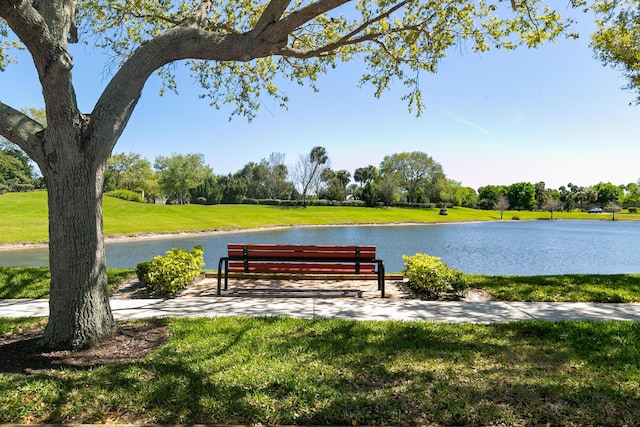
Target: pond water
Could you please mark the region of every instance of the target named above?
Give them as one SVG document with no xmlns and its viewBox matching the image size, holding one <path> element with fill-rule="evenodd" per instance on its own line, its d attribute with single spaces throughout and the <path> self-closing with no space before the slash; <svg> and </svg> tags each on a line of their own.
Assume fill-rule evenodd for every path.
<svg viewBox="0 0 640 427">
<path fill-rule="evenodd" d="M 394 272 L 403 270 L 402 255 L 425 253 L 439 257 L 451 267 L 470 273 L 494 275 L 614 274 L 619 273 L 640 273 L 640 223 L 621 221 L 502 221 L 472 223 L 425 225 L 304 227 L 273 230 L 188 236 L 150 240 L 146 239 L 107 243 L 107 266 L 133 268 L 139 262 L 164 253 L 174 247 L 189 249 L 199 244 L 204 248 L 206 269 L 216 269 L 219 258 L 226 253 L 226 243 L 340 244 L 376 245 L 379 258 L 384 259 L 387 272 Z M 13 251 L 0 251 L 0 266 L 47 266 L 47 249 L 22 249 Z"/>
</svg>

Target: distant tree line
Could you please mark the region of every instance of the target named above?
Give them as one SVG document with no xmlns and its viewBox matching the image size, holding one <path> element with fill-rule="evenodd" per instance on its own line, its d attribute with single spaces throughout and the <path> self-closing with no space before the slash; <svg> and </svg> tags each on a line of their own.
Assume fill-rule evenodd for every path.
<svg viewBox="0 0 640 427">
<path fill-rule="evenodd" d="M 116 153 L 109 159 L 104 186 L 105 193 L 130 200 L 180 204 L 261 203 L 299 205 L 316 204 L 351 204 L 361 206 L 459 206 L 483 209 L 506 210 L 529 210 L 568 211 L 596 206 L 614 212 L 620 207 L 640 207 L 640 181 L 623 185 L 602 182 L 586 188 L 570 183 L 557 189 L 547 188 L 544 182 L 532 183 L 520 182 L 509 185 L 487 185 L 477 190 L 447 178 L 441 165 L 424 152 L 404 152 L 385 156 L 379 166 L 370 165 L 355 169 L 352 175 L 348 170 L 332 170 L 329 155 L 323 146 L 312 147 L 308 154 L 300 154 L 296 164 L 289 166 L 285 164 L 285 154 L 276 152 L 258 162 L 250 162 L 237 172 L 217 176 L 205 162 L 204 155 L 195 153 L 156 157 L 154 163 L 136 153 Z M 21 150 L 5 141 L 0 141 L 0 192 L 27 191 L 44 187 L 43 179 L 36 174 L 33 165 Z"/>
<path fill-rule="evenodd" d="M 285 165 L 285 155 L 277 152 L 258 162 L 250 162 L 237 172 L 218 176 L 205 164 L 203 154 L 159 156 L 153 164 L 136 153 L 118 153 L 113 155 L 109 161 L 106 173 L 105 193 L 126 190 L 139 193 L 152 202 L 215 204 L 224 203 L 241 203 L 287 201 L 302 205 L 319 201 L 346 202 L 357 205 L 373 206 L 386 205 L 420 206 L 429 205 L 453 205 L 475 207 L 478 201 L 476 190 L 446 178 L 441 165 L 423 152 L 399 153 L 386 156 L 378 167 L 371 165 L 356 169 L 353 174 L 346 170 L 336 170 L 331 167 L 331 161 L 325 147 L 318 146 L 312 148 L 309 153 L 300 155 L 296 163 L 291 166 Z"/>
<path fill-rule="evenodd" d="M 491 185 L 478 188 L 478 208 L 502 210 L 510 209 L 521 210 L 571 211 L 577 209 L 581 210 L 596 206 L 611 211 L 616 210 L 616 205 L 620 207 L 640 207 L 640 181 L 623 185 L 617 185 L 601 182 L 593 186 L 583 187 L 570 183 L 566 186 L 562 186 L 557 189 L 546 188 L 544 181 L 533 184 L 526 182 L 517 183 L 507 186 L 499 186 Z"/>
</svg>

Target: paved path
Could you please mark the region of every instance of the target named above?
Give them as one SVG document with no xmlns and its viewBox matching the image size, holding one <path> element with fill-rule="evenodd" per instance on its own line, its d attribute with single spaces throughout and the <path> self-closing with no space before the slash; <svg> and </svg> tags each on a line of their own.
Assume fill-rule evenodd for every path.
<svg viewBox="0 0 640 427">
<path fill-rule="evenodd" d="M 415 300 L 396 300 L 344 298 L 247 298 L 225 297 L 191 297 L 168 299 L 112 299 L 111 304 L 114 315 L 117 319 L 137 319 L 153 317 L 192 317 L 243 316 L 266 316 L 283 315 L 301 318 L 337 318 L 361 320 L 413 320 L 458 323 L 462 322 L 483 323 L 538 319 L 543 320 L 621 320 L 640 321 L 640 304 L 568 303 L 491 302 L 435 302 Z M 0 317 L 36 317 L 48 315 L 48 300 L 0 299 Z"/>
</svg>

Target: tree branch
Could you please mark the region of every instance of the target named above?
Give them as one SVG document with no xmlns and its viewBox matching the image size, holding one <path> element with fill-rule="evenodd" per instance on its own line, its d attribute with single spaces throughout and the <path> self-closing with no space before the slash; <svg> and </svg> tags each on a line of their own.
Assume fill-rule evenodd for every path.
<svg viewBox="0 0 640 427">
<path fill-rule="evenodd" d="M 44 127 L 39 123 L 23 113 L 10 107 L 0 101 L 0 135 L 14 143 L 27 152 L 32 159 L 39 163 L 44 160 L 44 154 L 41 143 Z"/>
<path fill-rule="evenodd" d="M 213 5 L 211 0 L 203 0 L 200 4 L 196 12 L 191 16 L 183 20 L 180 24 L 182 26 L 187 27 L 202 28 L 207 21 L 207 17 Z"/>
<path fill-rule="evenodd" d="M 415 1 L 413 0 L 403 0 L 384 12 L 364 22 L 336 41 L 314 49 L 305 50 L 286 47 L 279 52 L 282 56 L 287 56 L 301 59 L 305 59 L 318 56 L 324 56 L 329 55 L 337 51 L 341 47 L 349 45 L 354 45 L 369 41 L 376 42 L 380 44 L 388 51 L 379 38 L 387 34 L 396 33 L 407 31 L 423 31 L 420 24 L 416 24 L 409 27 L 404 27 L 392 29 L 382 32 L 371 33 L 355 37 L 376 23 L 390 16 L 397 11 Z M 311 10 L 305 12 L 309 7 L 300 10 L 301 15 L 297 17 L 308 16 L 302 23 L 307 22 L 314 18 L 309 18 Z M 323 8 L 312 8 L 314 13 L 324 13 Z M 322 3 L 332 4 L 331 0 Z M 298 20 L 293 20 L 288 24 L 290 25 Z M 286 17 L 283 21 L 287 21 L 290 17 Z M 429 20 L 427 18 L 422 24 Z"/>
<path fill-rule="evenodd" d="M 289 4 L 290 4 L 291 0 L 271 0 L 267 7 L 265 9 L 254 28 L 254 31 L 259 34 L 263 32 L 268 26 L 278 21 L 279 21 Z"/>
<path fill-rule="evenodd" d="M 40 75 L 44 74 L 47 61 L 43 59 L 48 57 L 48 52 L 55 50 L 55 40 L 49 31 L 46 23 L 43 18 L 34 7 L 32 7 L 30 1 L 22 0 L 6 0 L 0 2 L 0 16 L 6 20 L 10 28 L 25 45 L 33 57 L 36 68 Z"/>
<path fill-rule="evenodd" d="M 276 38 L 277 35 L 286 36 L 294 32 L 296 28 L 312 20 L 321 15 L 347 3 L 352 0 L 319 0 L 291 13 L 264 31 L 270 33 L 264 38 Z"/>
<path fill-rule="evenodd" d="M 199 28 L 178 26 L 171 29 L 152 40 L 141 45 L 127 60 L 113 77 L 97 102 L 91 114 L 91 122 L 89 128 L 89 135 L 100 135 L 100 141 L 108 141 L 98 149 L 110 152 L 127 124 L 134 109 L 142 93 L 143 88 L 150 75 L 167 64 L 184 59 L 193 59 L 227 61 L 244 61 L 268 55 L 267 51 L 260 49 L 261 45 L 247 34 L 223 34 L 204 30 Z"/>
</svg>

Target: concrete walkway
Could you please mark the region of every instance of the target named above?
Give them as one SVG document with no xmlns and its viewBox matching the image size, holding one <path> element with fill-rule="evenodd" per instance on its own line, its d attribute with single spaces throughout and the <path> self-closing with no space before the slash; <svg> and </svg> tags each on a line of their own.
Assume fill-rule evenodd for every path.
<svg viewBox="0 0 640 427">
<path fill-rule="evenodd" d="M 457 323 L 465 322 L 476 323 L 502 322 L 539 319 L 552 321 L 565 320 L 617 320 L 640 321 L 640 304 L 568 303 L 491 302 L 436 302 L 406 299 L 398 300 L 343 298 L 246 298 L 224 297 L 191 297 L 167 299 L 112 299 L 111 304 L 114 315 L 118 320 L 157 317 L 207 317 L 230 316 L 290 316 L 300 318 L 336 318 L 360 320 L 410 320 Z M 48 300 L 5 299 L 0 301 L 0 317 L 39 317 L 48 315 Z"/>
</svg>

